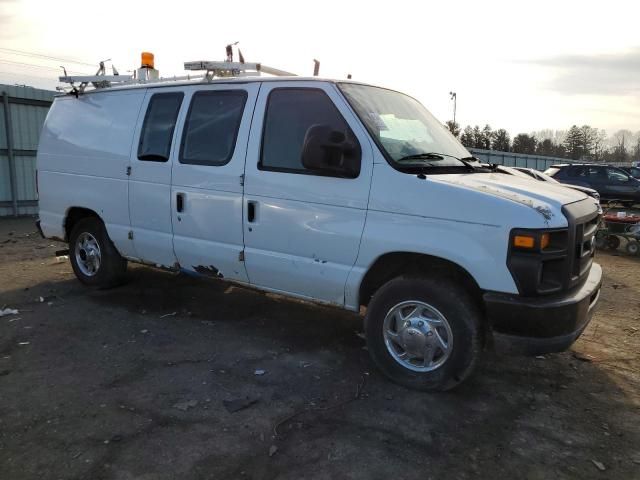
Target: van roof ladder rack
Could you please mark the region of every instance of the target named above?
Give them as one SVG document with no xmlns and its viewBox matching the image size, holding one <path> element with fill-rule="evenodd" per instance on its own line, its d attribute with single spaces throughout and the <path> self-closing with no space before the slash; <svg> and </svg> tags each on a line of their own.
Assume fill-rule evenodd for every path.
<svg viewBox="0 0 640 480">
<path fill-rule="evenodd" d="M 112 75 L 105 75 L 104 62 L 100 62 L 100 66 L 95 75 L 70 76 L 64 71 L 65 75 L 58 78 L 60 82 L 69 84 L 69 86 L 57 87 L 58 90 L 76 96 L 82 95 L 90 84 L 95 89 L 102 89 L 117 86 L 181 81 L 198 80 L 208 82 L 216 78 L 261 76 L 263 73 L 275 76 L 296 76 L 295 74 L 259 63 L 237 62 L 229 61 L 193 61 L 184 63 L 184 70 L 205 73 L 168 77 L 159 77 L 158 72 L 151 66 L 144 65 L 137 71 L 139 75 L 119 75 L 115 67 Z"/>
<path fill-rule="evenodd" d="M 263 73 L 278 76 L 296 76 L 295 74 L 282 70 L 257 63 L 236 62 L 228 61 L 193 61 L 184 63 L 184 69 L 190 71 L 206 71 L 205 76 L 208 80 L 217 77 L 259 76 Z"/>
</svg>

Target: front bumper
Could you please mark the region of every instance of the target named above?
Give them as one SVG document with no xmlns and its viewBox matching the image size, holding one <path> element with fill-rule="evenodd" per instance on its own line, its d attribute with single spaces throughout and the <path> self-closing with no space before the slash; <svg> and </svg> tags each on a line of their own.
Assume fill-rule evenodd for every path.
<svg viewBox="0 0 640 480">
<path fill-rule="evenodd" d="M 545 297 L 525 298 L 518 295 L 493 292 L 488 292 L 483 295 L 486 311 L 492 330 L 495 349 L 502 352 L 535 355 L 566 350 L 581 334 L 591 319 L 599 298 L 602 279 L 602 270 L 599 264 L 593 263 L 585 283 L 569 293 Z"/>
</svg>

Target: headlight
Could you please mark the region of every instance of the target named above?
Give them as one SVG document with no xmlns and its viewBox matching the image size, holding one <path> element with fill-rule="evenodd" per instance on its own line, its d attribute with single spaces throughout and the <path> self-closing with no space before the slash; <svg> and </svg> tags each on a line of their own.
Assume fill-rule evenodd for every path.
<svg viewBox="0 0 640 480">
<path fill-rule="evenodd" d="M 511 230 L 507 264 L 521 295 L 526 296 L 534 296 L 556 292 L 562 289 L 568 251 L 568 229 L 562 229 L 545 230 L 520 229 Z"/>
</svg>

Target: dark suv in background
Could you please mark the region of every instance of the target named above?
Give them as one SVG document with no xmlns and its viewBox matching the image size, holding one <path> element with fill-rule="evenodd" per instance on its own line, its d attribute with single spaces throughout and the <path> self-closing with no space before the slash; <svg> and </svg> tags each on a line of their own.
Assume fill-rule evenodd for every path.
<svg viewBox="0 0 640 480">
<path fill-rule="evenodd" d="M 619 167 L 623 170 L 632 176 L 637 179 L 640 179 L 640 167 L 630 166 L 632 167 Z"/>
<path fill-rule="evenodd" d="M 626 205 L 640 204 L 640 181 L 634 178 L 622 169 L 616 167 L 604 165 L 584 164 L 559 164 L 550 166 L 544 173 L 563 183 L 567 183 L 591 188 L 596 190 L 600 195 L 602 200 L 616 200 Z"/>
</svg>

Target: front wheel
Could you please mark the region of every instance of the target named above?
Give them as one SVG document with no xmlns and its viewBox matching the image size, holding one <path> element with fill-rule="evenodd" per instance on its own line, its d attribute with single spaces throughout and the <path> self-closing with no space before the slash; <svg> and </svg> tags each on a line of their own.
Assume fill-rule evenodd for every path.
<svg viewBox="0 0 640 480">
<path fill-rule="evenodd" d="M 365 321 L 367 344 L 373 360 L 382 372 L 394 382 L 410 388 L 427 391 L 443 391 L 453 388 L 469 376 L 476 364 L 482 349 L 481 313 L 470 295 L 452 281 L 422 277 L 399 277 L 387 283 L 377 291 L 368 307 Z"/>
<path fill-rule="evenodd" d="M 73 228 L 69 240 L 70 251 L 69 255 L 72 267 L 77 278 L 86 285 L 107 288 L 115 286 L 122 283 L 126 271 L 127 261 L 118 252 L 108 236 L 105 226 L 100 219 L 93 217 L 80 219 Z"/>
<path fill-rule="evenodd" d="M 617 250 L 621 243 L 620 238 L 615 235 L 608 235 L 606 238 L 606 248 L 610 249 L 611 250 Z"/>
</svg>

